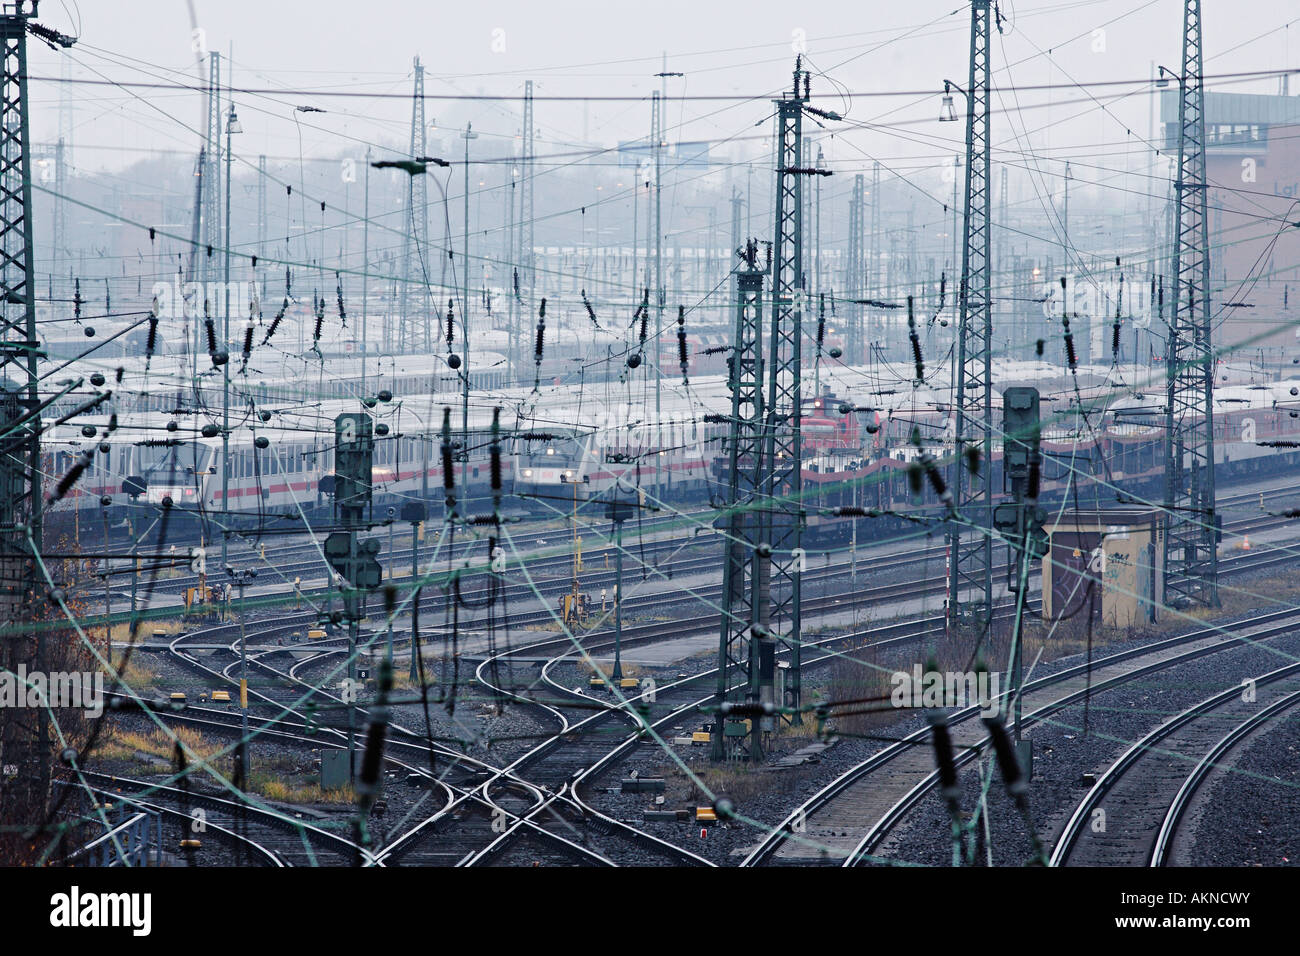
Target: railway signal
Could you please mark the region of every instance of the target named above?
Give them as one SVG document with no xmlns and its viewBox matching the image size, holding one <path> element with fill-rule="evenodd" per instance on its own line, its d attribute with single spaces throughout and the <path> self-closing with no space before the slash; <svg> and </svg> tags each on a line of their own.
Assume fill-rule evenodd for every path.
<svg viewBox="0 0 1300 956">
<path fill-rule="evenodd" d="M 1003 394 L 1004 480 L 1010 482 L 1015 501 L 998 504 L 993 511 L 993 529 L 1010 543 L 1013 556 L 1023 547 L 1027 550 L 1030 558 L 1040 558 L 1047 553 L 1048 539 L 1043 526 L 1048 514 L 1037 503 L 1041 462 L 1040 396 L 1037 389 L 1030 387 L 1010 387 Z M 1019 561 L 1014 560 L 1008 563 L 1008 589 L 1015 593 L 1021 586 Z"/>
<path fill-rule="evenodd" d="M 374 442 L 371 418 L 363 412 L 341 414 L 335 420 L 335 486 L 334 501 L 335 517 L 345 530 L 333 532 L 326 540 L 324 549 L 327 561 L 353 588 L 343 592 L 344 608 L 349 627 L 348 679 L 356 680 L 356 646 L 360 620 L 364 614 L 364 591 L 378 587 L 382 577 L 382 570 L 375 557 L 380 545 L 377 539 L 369 539 L 358 548 L 356 529 L 363 524 L 365 510 L 373 501 L 372 477 Z M 355 702 L 348 702 L 348 740 L 350 773 L 355 774 Z"/>
<path fill-rule="evenodd" d="M 1032 561 L 1048 554 L 1049 540 L 1043 525 L 1047 518 L 1046 511 L 1038 505 L 1041 469 L 1040 393 L 1033 387 L 1010 387 L 1003 392 L 1004 480 L 1010 481 L 1014 502 L 997 505 L 992 516 L 994 529 L 1009 540 L 1011 559 L 1008 563 L 1009 589 L 1017 595 L 1012 644 L 1012 683 L 1014 690 L 1014 725 L 1015 747 L 1022 767 L 1032 768 L 1032 742 L 1021 740 L 1023 673 L 1023 621 L 1028 589 L 1029 568 Z"/>
<path fill-rule="evenodd" d="M 371 538 L 361 542 L 354 547 L 354 532 L 339 531 L 329 534 L 324 544 L 324 552 L 329 565 L 354 587 L 363 590 L 372 590 L 378 588 L 382 580 L 382 568 L 375 556 L 380 549 L 379 538 Z"/>
<path fill-rule="evenodd" d="M 335 501 L 336 517 L 345 525 L 361 524 L 362 510 L 372 502 L 372 474 L 374 442 L 370 417 L 362 413 L 346 413 L 335 419 Z"/>
</svg>

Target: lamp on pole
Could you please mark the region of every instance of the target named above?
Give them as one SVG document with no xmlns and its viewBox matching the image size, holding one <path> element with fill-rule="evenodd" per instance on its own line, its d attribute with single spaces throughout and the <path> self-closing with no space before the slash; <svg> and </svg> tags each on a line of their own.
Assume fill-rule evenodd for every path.
<svg viewBox="0 0 1300 956">
<path fill-rule="evenodd" d="M 614 594 L 615 636 L 614 659 L 611 677 L 616 686 L 620 686 L 623 676 L 621 661 L 623 564 L 623 523 L 630 517 L 637 506 L 634 502 L 622 498 L 622 477 L 615 482 L 611 498 L 606 506 L 606 516 L 612 521 L 614 528 L 614 544 L 616 559 L 616 580 Z"/>
<path fill-rule="evenodd" d="M 233 161 L 231 146 L 231 135 L 242 132 L 233 102 L 230 107 L 226 125 L 226 173 L 224 263 L 224 351 L 228 350 L 230 339 L 230 254 L 231 238 L 230 215 L 231 169 Z M 229 470 L 229 396 L 230 386 L 229 361 L 223 362 L 222 445 L 222 511 L 228 510 Z M 228 533 L 222 532 L 221 560 L 224 567 L 228 555 Z"/>
<path fill-rule="evenodd" d="M 468 497 L 469 479 L 469 445 L 468 422 L 469 392 L 468 297 L 469 273 L 469 251 L 470 235 L 469 208 L 470 170 L 469 157 L 470 141 L 479 137 L 472 130 L 472 123 L 467 123 L 465 132 L 461 135 L 465 142 L 463 214 L 465 231 L 463 250 L 462 273 L 461 327 L 462 337 L 462 445 L 460 452 L 462 463 L 462 485 Z"/>
<path fill-rule="evenodd" d="M 249 580 L 256 577 L 256 571 L 252 569 L 236 569 L 226 565 L 226 573 L 239 588 L 240 596 L 240 691 L 241 737 L 240 751 L 242 786 L 246 791 L 249 787 L 250 763 L 248 721 L 248 692 L 245 617 L 245 589 Z"/>
<path fill-rule="evenodd" d="M 371 150 L 368 145 L 366 152 L 366 162 L 364 176 L 363 237 L 363 259 L 361 272 L 362 280 L 362 331 L 361 354 L 361 385 L 362 395 L 366 394 L 366 368 L 368 357 L 368 288 L 369 266 L 369 243 L 368 239 L 369 225 L 369 175 Z"/>
<path fill-rule="evenodd" d="M 419 606 L 420 594 L 419 559 L 419 537 L 422 526 L 427 517 L 427 509 L 426 500 L 408 501 L 401 506 L 400 519 L 411 524 L 412 544 L 412 557 L 411 640 L 409 677 L 413 687 L 420 679 L 419 669 Z M 425 693 L 422 686 L 421 693 Z"/>
<path fill-rule="evenodd" d="M 939 122 L 957 122 L 960 118 L 956 113 L 952 91 L 955 90 L 966 99 L 968 113 L 972 108 L 969 93 L 963 88 L 949 80 L 945 80 Z M 960 166 L 960 156 L 954 156 L 953 183 L 953 234 L 952 238 L 953 260 L 952 267 L 955 274 L 960 267 L 958 259 L 958 181 L 957 170 Z M 954 296 L 954 303 L 958 302 L 958 296 Z"/>
<path fill-rule="evenodd" d="M 1065 274 L 1069 274 L 1070 245 L 1069 238 L 1069 192 L 1072 175 L 1070 163 L 1066 161 L 1064 176 L 1064 195 L 1062 220 L 1063 242 L 1063 262 L 1066 267 Z"/>
</svg>

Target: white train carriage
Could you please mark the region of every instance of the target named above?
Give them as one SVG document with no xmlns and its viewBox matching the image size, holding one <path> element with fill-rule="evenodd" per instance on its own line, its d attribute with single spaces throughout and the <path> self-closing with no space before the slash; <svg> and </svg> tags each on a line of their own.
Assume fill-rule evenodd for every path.
<svg viewBox="0 0 1300 956">
<path fill-rule="evenodd" d="M 372 470 L 375 507 L 397 506 L 408 500 L 443 498 L 441 435 L 443 407 L 452 407 L 452 438 L 458 453 L 463 440 L 460 395 L 417 395 L 366 409 L 356 401 L 332 401 L 251 413 L 244 409 L 232 414 L 225 491 L 221 466 L 220 416 L 174 416 L 156 413 L 120 416 L 116 431 L 108 433 L 109 415 L 79 416 L 74 422 L 51 429 L 42 437 L 47 497 L 86 451 L 92 453 L 79 481 L 50 509 L 55 513 L 92 507 L 161 506 L 167 498 L 179 510 L 215 513 L 224 511 L 251 517 L 279 514 L 315 513 L 332 508 L 329 483 L 321 480 L 333 474 L 333 428 L 336 415 L 364 410 L 374 418 L 375 450 Z M 470 406 L 468 456 L 452 466 L 460 498 L 485 498 L 491 494 L 490 431 L 493 405 L 479 402 Z M 508 452 L 508 425 L 502 422 L 502 492 L 511 492 L 512 465 Z"/>
<path fill-rule="evenodd" d="M 595 496 L 609 489 L 620 477 L 657 498 L 705 492 L 710 484 L 710 465 L 721 444 L 716 441 L 727 427 L 705 421 L 705 415 L 728 414 L 730 401 L 723 378 L 715 376 L 693 381 L 688 389 L 680 380 L 664 381 L 660 397 L 660 414 L 656 417 L 653 394 L 639 385 L 611 384 L 547 386 L 527 399 L 516 418 L 514 469 L 516 494 L 544 499 L 569 498 L 575 493 L 570 485 L 579 484 L 578 497 Z"/>
</svg>

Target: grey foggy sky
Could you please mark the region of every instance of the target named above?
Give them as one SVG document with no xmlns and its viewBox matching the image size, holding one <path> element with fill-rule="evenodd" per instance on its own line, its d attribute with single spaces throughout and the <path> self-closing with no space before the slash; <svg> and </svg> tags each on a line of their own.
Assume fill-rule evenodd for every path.
<svg viewBox="0 0 1300 956">
<path fill-rule="evenodd" d="M 412 56 L 419 53 L 427 69 L 427 94 L 472 93 L 518 95 L 526 78 L 536 80 L 536 95 L 650 95 L 663 52 L 686 80 L 669 79 L 668 92 L 762 96 L 754 102 L 669 102 L 667 120 L 687 140 L 750 136 L 740 154 L 756 155 L 769 128 L 766 96 L 790 81 L 793 30 L 804 30 L 811 65 L 858 94 L 892 90 L 935 90 L 924 96 L 855 98 L 848 119 L 891 128 L 846 131 L 824 144 L 828 162 L 860 168 L 872 157 L 890 161 L 901 170 L 921 170 L 960 150 L 961 124 L 936 123 L 943 77 L 965 82 L 969 5 L 951 0 L 924 0 L 909 4 L 821 2 L 792 9 L 790 3 L 542 3 L 268 2 L 192 0 L 208 49 L 233 52 L 234 87 L 357 90 L 409 94 Z M 1145 77 L 1152 61 L 1178 67 L 1182 6 L 1179 0 L 1096 0 L 1073 3 L 1018 0 L 1004 4 L 1008 33 L 993 40 L 996 83 L 1026 85 Z M 184 0 L 42 0 L 41 21 L 82 38 L 69 55 L 73 77 L 195 81 L 189 6 Z M 245 133 L 235 149 L 284 159 L 363 154 L 366 144 L 398 145 L 408 137 L 410 101 L 235 93 Z M 67 92 L 75 101 L 75 165 L 83 170 L 119 170 L 151 149 L 194 153 L 202 98 L 194 92 L 71 85 Z M 1028 90 L 993 104 L 1025 109 L 1016 122 L 994 115 L 995 146 L 1022 149 L 1028 141 L 1046 157 L 1065 159 L 1074 147 L 1114 144 L 1106 165 L 1124 170 L 1148 133 L 1148 97 L 1140 92 L 1113 105 L 1108 116 L 1078 90 Z M 1206 74 L 1289 68 L 1300 58 L 1300 45 L 1289 38 L 1300 26 L 1300 7 L 1265 0 L 1206 0 Z M 540 153 L 585 141 L 602 147 L 646 134 L 649 102 L 538 103 Z M 447 128 L 471 120 L 484 135 L 474 151 L 505 156 L 518 124 L 516 103 L 430 101 L 426 110 L 447 140 L 437 145 L 454 158 L 462 143 Z M 45 143 L 57 136 L 60 85 L 36 82 L 32 91 L 34 139 Z M 58 76 L 60 55 L 33 41 L 31 71 L 37 76 Z M 844 103 L 827 80 L 814 76 L 814 102 L 842 111 Z M 1271 79 L 1221 88 L 1274 93 L 1278 81 Z M 295 104 L 318 105 L 330 112 L 292 122 Z M 1131 88 L 1094 89 L 1103 101 Z"/>
</svg>

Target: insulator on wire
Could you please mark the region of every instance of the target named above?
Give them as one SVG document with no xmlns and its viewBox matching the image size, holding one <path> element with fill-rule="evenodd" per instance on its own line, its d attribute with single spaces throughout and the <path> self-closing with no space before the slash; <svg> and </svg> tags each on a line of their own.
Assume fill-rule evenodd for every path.
<svg viewBox="0 0 1300 956">
<path fill-rule="evenodd" d="M 687 341 L 685 327 L 685 310 L 684 306 L 679 306 L 679 312 L 677 322 L 678 328 L 677 333 L 679 362 L 683 378 L 687 376 L 688 364 Z"/>
<path fill-rule="evenodd" d="M 454 329 L 455 325 L 454 320 L 454 300 L 448 299 L 448 308 L 446 318 L 446 343 L 450 351 L 454 341 Z"/>
<path fill-rule="evenodd" d="M 217 345 L 214 322 L 212 318 L 208 317 L 204 321 L 207 342 L 207 346 L 209 354 L 215 354 Z"/>
<path fill-rule="evenodd" d="M 444 415 L 442 429 L 441 453 L 443 477 L 443 483 L 449 499 L 454 492 L 454 474 L 451 441 L 451 427 L 450 420 L 451 410 L 449 406 L 444 408 Z"/>
<path fill-rule="evenodd" d="M 545 327 L 545 321 L 544 317 L 539 317 L 538 323 L 536 329 L 535 354 L 535 363 L 540 366 L 543 359 L 544 349 Z"/>
<path fill-rule="evenodd" d="M 924 382 L 924 364 L 920 340 L 917 332 L 914 314 L 914 298 L 910 294 L 907 298 L 909 337 L 914 357 L 915 371 L 915 384 L 919 385 Z"/>
<path fill-rule="evenodd" d="M 940 713 L 927 714 L 931 727 L 931 735 L 935 753 L 936 766 L 939 776 L 941 796 L 948 802 L 955 802 L 960 796 L 954 753 L 951 737 L 944 716 Z"/>
<path fill-rule="evenodd" d="M 146 340 L 146 366 L 153 356 L 155 352 L 157 343 L 157 333 L 159 320 L 157 314 L 157 306 L 156 299 L 154 309 L 149 317 L 148 322 L 148 330 Z"/>
<path fill-rule="evenodd" d="M 907 475 L 910 491 L 915 496 L 919 496 L 922 490 L 924 478 L 924 471 L 919 462 L 915 460 L 908 465 L 907 471 Z"/>
<path fill-rule="evenodd" d="M 928 478 L 938 500 L 950 509 L 953 505 L 953 496 L 948 489 L 940 471 L 936 466 L 934 461 L 928 454 L 924 454 L 921 460 Z"/>
<path fill-rule="evenodd" d="M 500 425 L 499 427 L 500 407 L 494 407 L 491 430 L 490 463 L 491 488 L 494 495 L 494 501 L 498 501 L 502 490 L 502 480 L 501 451 L 499 441 Z"/>
<path fill-rule="evenodd" d="M 984 722 L 990 733 L 1000 770 L 1008 793 L 1017 798 L 1023 795 L 1026 789 L 1025 781 L 1011 741 L 1000 715 L 989 718 L 984 718 Z"/>
<path fill-rule="evenodd" d="M 246 327 L 242 350 L 242 364 L 246 367 L 250 356 L 253 342 L 254 332 L 254 327 L 251 323 Z"/>
<path fill-rule="evenodd" d="M 837 506 L 831 509 L 833 517 L 868 517 L 868 510 L 859 506 Z"/>
<path fill-rule="evenodd" d="M 1064 339 L 1069 369 L 1073 373 L 1077 371 L 1077 357 L 1073 335 L 1070 329 L 1068 318 L 1063 319 Z"/>
<path fill-rule="evenodd" d="M 825 317 L 825 293 L 819 293 L 819 310 L 816 337 L 816 343 L 819 353 L 822 348 L 824 343 L 826 326 Z"/>
<path fill-rule="evenodd" d="M 366 807 L 370 806 L 378 791 L 383 760 L 389 713 L 389 708 L 382 702 L 387 690 L 381 689 L 380 703 L 370 708 L 370 719 L 360 768 L 358 772 L 356 790 L 359 803 Z M 391 684 L 391 666 L 388 661 L 382 661 L 381 668 L 381 683 Z"/>
<path fill-rule="evenodd" d="M 340 317 L 342 325 L 346 328 L 346 311 L 343 296 L 343 292 L 340 275 L 336 273 L 337 284 L 336 289 L 337 303 L 338 313 Z"/>
<path fill-rule="evenodd" d="M 597 329 L 601 328 L 598 321 L 592 305 L 589 300 L 584 288 L 581 292 L 582 300 L 591 322 Z"/>
<path fill-rule="evenodd" d="M 942 499 L 947 493 L 946 484 L 938 469 L 927 464 L 926 472 L 936 496 Z"/>
<path fill-rule="evenodd" d="M 61 478 L 56 487 L 55 493 L 50 500 L 51 505 L 61 501 L 78 481 L 92 462 L 92 452 L 83 452 L 68 472 Z"/>
<path fill-rule="evenodd" d="M 1112 335 L 1112 355 L 1117 360 L 1120 347 L 1121 329 L 1121 324 L 1118 318 L 1113 322 Z"/>
<path fill-rule="evenodd" d="M 278 328 L 286 313 L 289 304 L 289 300 L 286 296 L 281 306 L 267 330 L 262 342 L 263 345 L 267 344 Z"/>
</svg>

